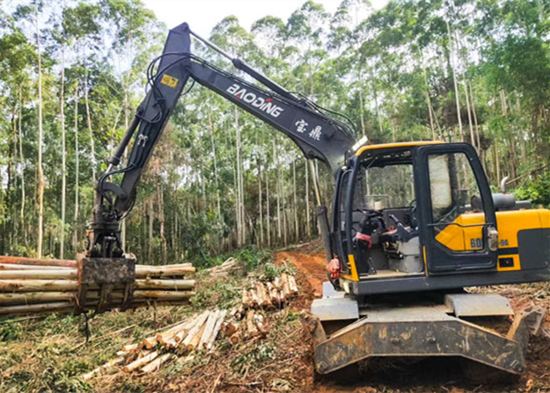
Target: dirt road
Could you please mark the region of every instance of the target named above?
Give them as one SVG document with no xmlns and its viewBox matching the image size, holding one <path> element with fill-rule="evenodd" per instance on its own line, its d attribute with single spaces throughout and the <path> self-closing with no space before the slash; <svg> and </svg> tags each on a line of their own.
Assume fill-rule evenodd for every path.
<svg viewBox="0 0 550 393">
<path fill-rule="evenodd" d="M 310 284 L 314 297 L 322 297 L 322 283 L 327 280 L 326 267 L 327 262 L 324 254 L 319 253 L 315 254 L 308 254 L 298 251 L 286 251 L 284 252 L 280 252 L 276 254 L 276 260 L 278 264 L 282 264 L 286 260 L 288 260 L 297 267 Z"/>
</svg>

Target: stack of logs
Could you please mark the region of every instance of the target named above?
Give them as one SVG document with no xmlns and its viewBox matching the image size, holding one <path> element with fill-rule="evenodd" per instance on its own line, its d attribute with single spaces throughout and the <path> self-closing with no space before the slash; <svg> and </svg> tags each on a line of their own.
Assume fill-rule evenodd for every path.
<svg viewBox="0 0 550 393">
<path fill-rule="evenodd" d="M 206 311 L 180 322 L 162 333 L 146 338 L 140 343 L 123 346 L 121 350 L 117 353 L 117 357 L 94 370 L 82 376 L 83 380 L 88 380 L 95 376 L 116 366 L 122 366 L 123 371 L 129 373 L 134 372 L 149 373 L 157 370 L 164 364 L 179 357 L 179 361 L 184 361 L 189 357 L 185 355 L 193 351 L 208 351 L 212 349 L 214 342 L 218 336 L 228 310 L 216 310 L 214 311 Z"/>
<path fill-rule="evenodd" d="M 0 316 L 32 313 L 53 312 L 73 312 L 75 308 L 75 298 L 78 287 L 76 260 L 59 260 L 7 257 L 0 257 Z M 184 264 L 159 266 L 141 265 L 136 265 L 134 291 L 130 308 L 146 306 L 152 303 L 176 305 L 188 303 L 189 298 L 194 295 L 195 281 L 184 278 L 195 272 L 195 268 L 189 263 Z M 93 301 L 94 296 L 99 298 L 99 287 L 95 292 L 92 287 L 88 294 Z M 122 291 L 118 292 L 116 287 L 112 294 L 114 299 L 123 298 Z M 112 306 L 116 307 L 116 300 Z"/>
<path fill-rule="evenodd" d="M 298 294 L 298 289 L 294 277 L 286 273 L 283 273 L 272 281 L 265 284 L 259 281 L 255 283 L 254 288 L 249 290 L 243 289 L 241 295 L 242 304 L 245 309 L 249 309 L 253 308 L 258 309 L 278 307 L 279 308 L 283 306 L 288 300 Z"/>
<path fill-rule="evenodd" d="M 239 261 L 233 258 L 229 258 L 220 265 L 207 270 L 209 271 L 212 276 L 226 276 L 231 272 L 239 268 Z"/>
</svg>

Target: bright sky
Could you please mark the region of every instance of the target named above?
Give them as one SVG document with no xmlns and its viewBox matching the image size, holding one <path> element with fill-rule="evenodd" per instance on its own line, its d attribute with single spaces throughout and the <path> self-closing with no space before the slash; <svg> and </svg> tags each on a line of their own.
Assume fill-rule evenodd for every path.
<svg viewBox="0 0 550 393">
<path fill-rule="evenodd" d="M 202 36 L 207 37 L 214 26 L 228 15 L 235 15 L 239 20 L 241 25 L 248 30 L 255 21 L 267 15 L 276 16 L 286 21 L 289 16 L 305 2 L 305 0 L 143 0 L 147 8 L 151 9 L 162 22 L 166 23 L 167 27 L 171 28 L 187 21 L 191 28 Z M 315 0 L 315 2 L 323 4 L 324 8 L 331 13 L 335 11 L 342 0 Z M 388 0 L 371 0 L 373 7 L 378 9 L 387 4 Z"/>
</svg>

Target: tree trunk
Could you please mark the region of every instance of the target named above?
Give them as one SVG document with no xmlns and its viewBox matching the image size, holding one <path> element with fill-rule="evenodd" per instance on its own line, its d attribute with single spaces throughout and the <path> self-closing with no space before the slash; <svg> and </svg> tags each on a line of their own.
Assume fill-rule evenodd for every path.
<svg viewBox="0 0 550 393">
<path fill-rule="evenodd" d="M 44 200 L 43 202 L 45 185 L 42 161 L 43 147 L 43 124 L 42 101 L 42 68 L 41 59 L 40 36 L 40 29 L 39 25 L 38 14 L 36 14 L 36 38 L 38 62 L 38 99 L 37 103 L 38 115 L 38 160 L 37 164 L 38 170 L 38 219 L 37 242 L 37 258 L 41 258 L 43 250 L 43 229 L 44 207 Z"/>
<path fill-rule="evenodd" d="M 274 137 L 273 140 L 273 157 L 276 164 L 277 177 L 276 180 L 276 190 L 277 212 L 277 236 L 278 242 L 282 238 L 281 218 L 281 197 L 280 188 L 281 174 L 279 162 L 277 155 L 275 140 L 278 138 Z"/>
<path fill-rule="evenodd" d="M 89 98 L 88 73 L 86 70 L 85 79 L 85 85 L 84 94 L 86 114 L 87 124 L 89 134 L 90 138 L 90 146 L 92 174 L 93 185 L 95 186 L 96 180 L 96 165 L 95 150 L 95 146 L 93 132 L 92 128 L 90 111 L 89 106 Z"/>
<path fill-rule="evenodd" d="M 266 220 L 267 231 L 266 231 L 268 247 L 272 246 L 271 245 L 271 222 L 270 207 L 270 203 L 269 182 L 269 172 L 266 172 Z"/>
<path fill-rule="evenodd" d="M 298 213 L 297 191 L 296 190 L 297 187 L 296 182 L 296 160 L 294 160 L 293 163 L 293 202 L 295 229 L 295 239 L 296 243 L 299 240 L 300 236 L 299 226 Z"/>
<path fill-rule="evenodd" d="M 310 211 L 309 190 L 309 177 L 308 162 L 304 160 L 305 174 L 305 194 L 306 216 L 306 231 L 308 239 L 308 241 L 311 237 L 311 232 Z"/>
<path fill-rule="evenodd" d="M 208 111 L 208 119 L 209 129 L 211 136 L 212 147 L 214 167 L 214 173 L 216 189 L 216 193 L 217 211 L 218 219 L 221 223 L 222 219 L 221 208 L 220 194 L 218 174 L 217 157 L 216 146 L 213 127 L 211 117 L 211 113 L 212 112 Z"/>
<path fill-rule="evenodd" d="M 464 141 L 464 138 L 462 124 L 460 109 L 460 102 L 458 84 L 456 75 L 454 67 L 451 62 L 450 66 L 453 79 L 454 89 L 455 93 L 455 97 L 457 112 L 457 119 L 461 141 Z M 450 22 L 446 21 L 446 25 L 447 29 L 449 45 L 449 50 L 451 50 L 452 35 L 449 23 Z"/>
<path fill-rule="evenodd" d="M 244 230 L 244 219 L 242 215 L 243 209 L 241 205 L 242 201 L 241 189 L 241 165 L 240 160 L 241 138 L 239 127 L 238 116 L 238 110 L 239 109 L 235 108 L 235 121 L 236 143 L 236 173 L 237 181 L 236 186 L 237 190 L 236 199 L 236 207 L 237 241 L 237 245 L 239 249 L 243 246 L 244 238 L 243 234 Z"/>
<path fill-rule="evenodd" d="M 480 135 L 478 123 L 477 119 L 476 108 L 475 99 L 471 82 L 469 84 L 469 88 L 471 100 L 471 104 L 474 123 L 474 127 L 476 138 L 476 142 L 480 152 L 481 150 Z"/>
<path fill-rule="evenodd" d="M 167 244 L 165 234 L 165 226 L 164 205 L 164 201 L 162 189 L 162 185 L 159 182 L 157 176 L 157 183 L 158 205 L 158 211 L 160 227 L 160 236 L 162 244 L 162 258 L 163 264 L 167 264 Z"/>
<path fill-rule="evenodd" d="M 470 102 L 467 85 L 468 84 L 467 80 L 464 80 L 463 85 L 466 102 L 468 119 L 470 135 L 470 143 L 475 147 L 479 154 L 479 146 L 477 146 L 474 133 L 472 117 L 471 112 L 471 107 Z"/>
<path fill-rule="evenodd" d="M 61 220 L 60 243 L 60 259 L 64 259 L 65 232 L 66 212 L 66 133 L 65 126 L 64 103 L 64 90 L 65 66 L 64 62 L 65 56 L 65 48 L 63 43 L 61 59 L 61 69 L 60 104 L 60 121 L 62 144 L 62 176 L 61 199 Z"/>
<path fill-rule="evenodd" d="M 130 107 L 129 103 L 128 88 L 126 85 L 124 95 L 124 126 L 126 131 L 129 126 Z M 126 226 L 126 218 L 123 218 L 121 224 L 121 236 L 122 246 L 123 250 L 126 250 L 126 239 L 127 235 Z M 126 156 L 126 149 L 123 154 L 124 159 Z"/>
<path fill-rule="evenodd" d="M 24 160 L 23 149 L 22 126 L 22 108 L 23 104 L 22 97 L 22 88 L 20 85 L 19 90 L 19 117 L 18 122 L 19 144 L 19 157 L 22 168 L 21 169 L 21 198 L 20 221 L 20 225 L 23 233 L 25 226 L 25 196 L 25 177 L 24 173 L 25 169 Z"/>
<path fill-rule="evenodd" d="M 263 215 L 263 208 L 262 178 L 262 169 L 261 167 L 260 154 L 257 161 L 258 173 L 258 190 L 259 198 L 258 202 L 259 218 L 259 243 L 260 247 L 264 247 L 264 238 Z M 258 151 L 260 151 L 259 144 L 258 142 L 257 145 Z"/>
<path fill-rule="evenodd" d="M 78 102 L 79 98 L 78 91 L 78 82 L 75 86 L 74 97 L 74 123 L 75 145 L 75 198 L 74 217 L 73 240 L 73 246 L 75 254 L 78 250 L 78 230 L 79 208 L 79 151 L 78 128 Z"/>
<path fill-rule="evenodd" d="M 149 200 L 149 209 L 148 213 L 149 217 L 148 243 L 148 258 L 150 264 L 153 259 L 153 233 L 154 215 L 154 211 L 153 196 L 151 196 Z"/>
</svg>

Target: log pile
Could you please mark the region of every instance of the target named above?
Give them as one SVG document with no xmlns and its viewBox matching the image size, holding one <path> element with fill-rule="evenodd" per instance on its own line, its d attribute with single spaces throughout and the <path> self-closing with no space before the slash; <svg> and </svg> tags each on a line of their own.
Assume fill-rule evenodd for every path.
<svg viewBox="0 0 550 393">
<path fill-rule="evenodd" d="M 254 309 L 279 308 L 283 307 L 286 302 L 298 294 L 298 288 L 294 277 L 286 273 L 283 273 L 271 282 L 263 283 L 259 281 L 254 284 L 253 288 L 249 289 L 243 289 L 241 293 L 241 300 L 244 309 Z"/>
<path fill-rule="evenodd" d="M 239 261 L 233 258 L 229 258 L 220 265 L 214 267 L 210 269 L 208 269 L 211 275 L 214 276 L 226 276 L 233 271 L 238 269 L 241 268 Z"/>
<path fill-rule="evenodd" d="M 48 312 L 73 312 L 75 308 L 75 298 L 78 287 L 76 261 L 68 260 L 55 260 L 9 257 L 0 257 L 0 316 Z M 146 306 L 152 303 L 176 305 L 188 303 L 190 297 L 194 296 L 195 280 L 186 279 L 187 276 L 195 272 L 195 268 L 189 263 L 183 264 L 158 266 L 142 265 L 136 265 L 134 290 L 130 307 L 134 308 Z M 88 291 L 88 297 L 90 304 L 85 305 L 93 309 L 95 298 L 99 299 L 99 286 Z M 116 289 L 111 293 L 113 301 L 112 306 L 116 308 L 118 299 L 122 302 L 123 294 Z"/>
<path fill-rule="evenodd" d="M 88 380 L 99 374 L 106 372 L 116 367 L 121 367 L 124 372 L 129 373 L 137 372 L 147 374 L 156 371 L 171 360 L 185 361 L 189 353 L 195 351 L 211 351 L 214 343 L 220 332 L 227 314 L 227 310 L 207 311 L 191 317 L 178 323 L 169 329 L 153 336 L 148 337 L 139 343 L 123 346 L 114 359 L 86 374 L 82 375 L 83 380 Z"/>
</svg>

